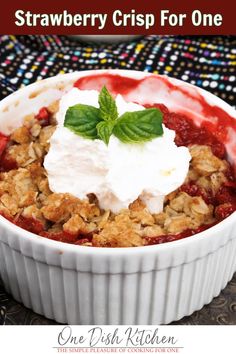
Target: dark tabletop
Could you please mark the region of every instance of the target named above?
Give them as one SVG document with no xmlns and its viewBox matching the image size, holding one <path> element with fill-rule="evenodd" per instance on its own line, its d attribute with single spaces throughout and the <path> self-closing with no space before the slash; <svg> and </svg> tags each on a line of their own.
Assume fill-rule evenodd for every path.
<svg viewBox="0 0 236 354">
<path fill-rule="evenodd" d="M 223 99 L 236 108 L 236 37 L 230 36 L 159 36 L 155 35 L 139 38 L 135 41 L 116 44 L 90 44 L 76 41 L 64 36 L 6 36 L 0 36 L 0 99 L 16 90 L 23 85 L 27 85 L 37 80 L 63 73 L 71 72 L 79 70 L 85 70 L 113 68 L 145 71 L 168 75 L 192 83 L 209 91 Z M 202 325 L 236 324 L 236 273 L 232 280 L 219 296 L 201 310 L 196 312 L 191 316 L 183 319 L 173 324 Z M 44 325 L 56 323 L 34 313 L 12 299 L 10 295 L 5 292 L 4 287 L 0 284 L 0 323 L 19 325 L 26 324 Z"/>
</svg>

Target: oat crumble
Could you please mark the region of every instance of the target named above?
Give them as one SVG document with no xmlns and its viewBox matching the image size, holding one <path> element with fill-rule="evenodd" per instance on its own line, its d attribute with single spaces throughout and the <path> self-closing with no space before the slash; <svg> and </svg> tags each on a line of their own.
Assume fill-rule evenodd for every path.
<svg viewBox="0 0 236 354">
<path fill-rule="evenodd" d="M 100 209 L 95 195 L 89 195 L 87 200 L 81 200 L 67 193 L 52 193 L 49 188 L 46 170 L 43 166 L 44 157 L 47 153 L 49 148 L 49 140 L 55 129 L 55 114 L 58 108 L 57 102 L 41 110 L 37 116 L 30 115 L 25 118 L 23 126 L 15 130 L 9 138 L 1 157 L 0 188 L 0 213 L 7 218 L 25 229 L 35 232 L 44 237 L 85 246 L 108 247 L 126 247 L 143 246 L 168 241 L 173 237 L 188 232 L 192 234 L 212 225 L 233 212 L 231 199 L 224 200 L 223 193 L 232 183 L 232 174 L 229 173 L 230 165 L 224 158 L 220 158 L 214 155 L 210 146 L 193 144 L 188 147 L 192 157 L 188 174 L 184 184 L 177 190 L 166 196 L 163 212 L 156 214 L 151 214 L 139 199 L 130 204 L 129 209 L 122 210 L 119 214 L 115 215 L 110 211 Z"/>
</svg>

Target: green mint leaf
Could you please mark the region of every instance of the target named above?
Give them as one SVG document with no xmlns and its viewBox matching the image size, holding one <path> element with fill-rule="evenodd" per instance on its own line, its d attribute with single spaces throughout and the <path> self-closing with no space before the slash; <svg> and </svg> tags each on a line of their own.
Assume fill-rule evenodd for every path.
<svg viewBox="0 0 236 354">
<path fill-rule="evenodd" d="M 151 109 L 140 110 L 142 111 L 128 112 L 124 113 L 117 121 L 113 130 L 113 134 L 120 140 L 124 143 L 137 143 L 149 141 L 163 134 L 162 121 L 162 113 L 159 109 L 155 108 L 149 108 Z"/>
<path fill-rule="evenodd" d="M 108 145 L 110 137 L 112 134 L 112 133 L 114 126 L 114 122 L 105 121 L 101 121 L 101 122 L 97 124 L 97 127 L 98 137 L 105 142 L 106 145 Z"/>
<path fill-rule="evenodd" d="M 68 108 L 66 114 L 64 122 L 64 126 L 66 127 L 76 134 L 88 139 L 94 139 L 98 138 L 98 135 L 96 126 L 101 120 L 99 112 L 99 109 L 89 105 L 77 104 Z"/>
<path fill-rule="evenodd" d="M 99 100 L 100 114 L 102 119 L 106 121 L 110 121 L 115 120 L 118 118 L 118 113 L 116 103 L 115 101 L 104 85 L 102 89 L 100 92 L 98 102 Z"/>
</svg>

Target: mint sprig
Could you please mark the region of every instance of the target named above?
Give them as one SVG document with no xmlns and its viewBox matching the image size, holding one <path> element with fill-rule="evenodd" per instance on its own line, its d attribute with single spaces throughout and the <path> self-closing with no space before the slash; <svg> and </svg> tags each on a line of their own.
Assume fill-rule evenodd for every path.
<svg viewBox="0 0 236 354">
<path fill-rule="evenodd" d="M 114 123 L 111 121 L 102 121 L 97 124 L 97 129 L 98 137 L 102 140 L 108 145 L 110 138 L 110 137 L 112 134 L 114 126 Z"/>
<path fill-rule="evenodd" d="M 77 104 L 73 106 L 67 109 L 64 122 L 64 126 L 66 127 L 75 133 L 85 138 L 92 139 L 98 139 L 97 124 L 101 121 L 99 109 L 89 105 Z"/>
<path fill-rule="evenodd" d="M 113 133 L 116 137 L 124 143 L 136 143 L 149 141 L 158 136 L 160 136 L 163 134 L 162 121 L 162 115 L 161 111 L 155 108 L 149 108 L 151 109 L 140 110 L 142 111 L 128 112 L 124 113 L 117 121 L 116 125 L 114 126 Z"/>
<path fill-rule="evenodd" d="M 113 134 L 124 143 L 139 143 L 149 141 L 163 134 L 162 121 L 162 112 L 156 108 L 143 109 L 145 110 L 124 113 L 122 116 L 118 117 L 118 112 L 115 100 L 111 95 L 105 86 L 104 86 L 100 92 L 98 100 L 99 104 L 99 109 L 89 105 L 78 104 L 68 108 L 65 118 L 64 125 L 66 127 L 76 134 L 88 139 L 101 139 L 108 145 L 110 137 Z"/>
<path fill-rule="evenodd" d="M 104 85 L 102 89 L 100 92 L 98 100 L 99 104 L 100 111 L 100 115 L 103 120 L 108 121 L 116 120 L 118 117 L 118 113 L 116 103 L 114 99 L 108 91 L 106 87 Z"/>
</svg>

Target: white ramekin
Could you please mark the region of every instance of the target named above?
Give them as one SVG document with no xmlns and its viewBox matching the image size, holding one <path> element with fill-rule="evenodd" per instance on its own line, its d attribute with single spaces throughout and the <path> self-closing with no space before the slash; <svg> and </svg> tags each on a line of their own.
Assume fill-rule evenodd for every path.
<svg viewBox="0 0 236 354">
<path fill-rule="evenodd" d="M 166 324 L 200 309 L 218 295 L 233 275 L 236 269 L 236 212 L 210 229 L 188 238 L 161 245 L 124 249 L 92 248 L 67 244 L 47 239 L 28 232 L 14 225 L 0 216 L 0 274 L 6 288 L 16 300 L 38 313 L 62 323 L 77 324 Z M 33 84 L 16 92 L 0 102 L 0 130 L 7 133 L 21 124 L 23 117 L 27 114 L 37 112 L 40 107 L 47 105 L 62 95 L 77 79 L 95 73 L 91 71 L 62 75 Z M 170 83 L 201 95 L 209 102 L 220 107 L 235 117 L 235 111 L 221 100 L 206 92 L 174 79 L 168 79 Z M 119 71 L 119 75 L 137 78 L 142 78 L 150 74 L 131 71 Z M 172 97 L 169 91 L 161 100 L 167 103 L 172 99 L 179 101 L 179 94 Z M 195 113 L 199 107 L 193 104 Z M 118 71 L 108 71 L 112 74 Z"/>
</svg>

